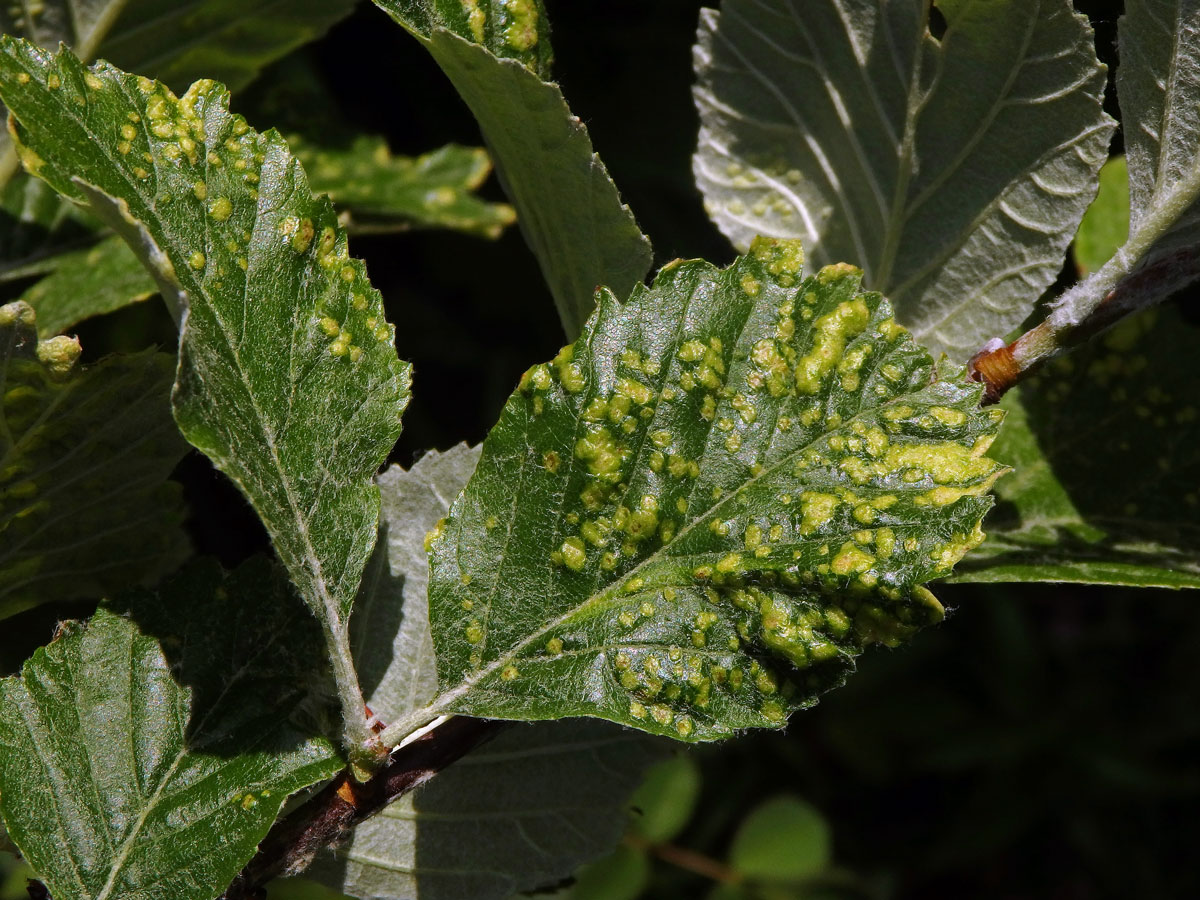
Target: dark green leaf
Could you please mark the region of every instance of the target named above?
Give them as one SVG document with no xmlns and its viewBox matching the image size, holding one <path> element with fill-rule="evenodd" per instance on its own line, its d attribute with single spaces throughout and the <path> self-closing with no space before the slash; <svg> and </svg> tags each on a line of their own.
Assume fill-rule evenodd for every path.
<svg viewBox="0 0 1200 900">
<path fill-rule="evenodd" d="M 430 602 L 440 695 L 406 725 L 445 711 L 522 720 L 591 715 L 688 740 L 714 739 L 751 726 L 782 727 L 790 711 L 812 705 L 821 692 L 839 683 L 868 643 L 896 644 L 942 615 L 942 606 L 920 584 L 943 575 L 984 536 L 978 527 L 1001 466 L 984 456 L 1002 414 L 978 409 L 979 386 L 936 378 L 932 360 L 895 321 L 883 297 L 859 292 L 859 270 L 840 264 L 803 279 L 799 244 L 762 240 L 727 270 L 699 261 L 673 263 L 623 305 L 607 291 L 579 341 L 525 375 L 487 440 L 475 475 L 432 541 Z"/>
<path fill-rule="evenodd" d="M 151 80 L 127 75 L 102 62 L 88 70 L 66 49 L 53 57 L 25 42 L 5 38 L 0 45 L 0 92 L 12 111 L 27 166 L 61 192 L 84 203 L 131 243 L 182 320 L 179 369 L 173 399 L 176 420 L 185 436 L 238 484 L 256 508 L 306 602 L 333 633 L 342 630 L 375 536 L 379 494 L 371 478 L 400 433 L 400 417 L 408 398 L 409 367 L 397 358 L 378 292 L 369 285 L 363 264 L 348 257 L 345 235 L 328 200 L 313 198 L 302 169 L 275 132 L 257 133 L 227 110 L 228 93 L 213 82 L 197 82 L 181 100 Z"/>
<path fill-rule="evenodd" d="M 166 480 L 186 450 L 170 417 L 169 398 L 174 362 L 170 356 L 150 351 L 129 356 L 113 356 L 85 369 L 76 364 L 81 349 L 75 339 L 60 337 L 38 342 L 33 309 L 19 302 L 0 307 L 0 556 L 0 619 L 39 603 L 92 597 L 153 579 L 176 566 L 189 549 L 180 526 L 184 512 L 177 486 Z"/>
<path fill-rule="evenodd" d="M 1099 190 L 1095 199 L 1082 219 L 1073 244 L 1073 254 L 1079 275 L 1085 275 L 1097 269 L 1107 262 L 1128 237 L 1130 207 L 1128 174 L 1125 156 L 1115 156 L 1107 161 L 1099 172 Z"/>
<path fill-rule="evenodd" d="M 433 18 L 433 30 L 421 25 L 420 11 L 463 9 L 476 6 L 453 0 L 375 0 L 376 4 L 418 37 L 441 67 L 477 119 L 500 178 L 517 211 L 518 222 L 550 288 L 568 338 L 576 337 L 594 306 L 596 286 L 604 284 L 623 297 L 644 279 L 652 259 L 649 241 L 642 235 L 593 148 L 584 125 L 571 113 L 558 86 L 523 65 L 478 44 L 473 34 L 437 27 L 442 20 Z M 479 7 L 534 9 L 536 0 L 479 0 Z M 548 43 L 544 32 L 538 41 L 548 55 Z M 539 12 L 537 21 L 544 24 L 544 14 Z"/>
<path fill-rule="evenodd" d="M 292 143 L 311 180 L 313 191 L 327 193 L 343 213 L 349 215 L 348 226 L 354 232 L 392 230 L 408 227 L 448 228 L 495 238 L 516 219 L 510 206 L 486 202 L 473 194 L 491 172 L 491 163 L 483 149 L 449 145 L 416 158 L 392 156 L 382 138 L 360 137 L 348 148 L 329 148 Z"/>
<path fill-rule="evenodd" d="M 289 0 L 286 16 L 279 15 L 275 0 L 205 0 L 201 2 L 173 0 L 43 0 L 37 3 L 11 4 L 0 11 L 0 33 L 23 37 L 47 49 L 56 49 L 61 41 L 86 60 L 102 57 L 120 66 L 145 72 L 181 90 L 196 78 L 207 77 L 224 81 L 236 89 L 247 83 L 269 62 L 314 39 L 353 9 L 356 0 Z"/>
<path fill-rule="evenodd" d="M 752 811 L 738 829 L 730 851 L 730 867 L 747 878 L 766 881 L 794 881 L 813 877 L 826 869 L 831 860 L 831 839 L 828 825 L 817 809 L 797 797 L 778 796 L 763 803 Z"/>
<path fill-rule="evenodd" d="M 64 253 L 53 258 L 53 270 L 23 293 L 21 299 L 30 304 L 37 312 L 39 332 L 44 335 L 58 334 L 88 318 L 109 312 L 154 295 L 158 289 L 142 264 L 125 243 L 119 237 L 110 237 L 90 248 Z"/>
<path fill-rule="evenodd" d="M 802 238 L 816 263 L 851 261 L 863 267 L 865 286 L 888 295 L 900 320 L 925 346 L 964 361 L 986 340 L 1018 326 L 1061 270 L 1063 254 L 1095 190 L 1095 174 L 1105 159 L 1114 122 L 1100 108 L 1105 80 L 1086 18 L 1074 13 L 1069 0 L 937 1 L 947 29 L 939 40 L 929 34 L 930 0 L 843 3 L 839 0 L 723 0 L 720 11 L 704 10 L 696 52 L 701 133 L 694 168 L 712 218 L 740 249 L 756 234 Z"/>
<path fill-rule="evenodd" d="M 320 652 L 320 634 L 314 622 L 267 563 L 249 565 L 224 582 L 215 565 L 195 565 L 157 594 L 138 593 L 114 609 L 101 609 L 87 625 L 72 623 L 27 662 L 21 676 L 0 681 L 0 811 L 13 840 L 55 897 L 89 900 L 137 897 L 147 900 L 213 900 L 254 852 L 288 795 L 335 774 L 343 765 L 327 740 L 317 735 L 305 709 L 315 684 L 312 661 Z"/>
<path fill-rule="evenodd" d="M 960 564 L 955 581 L 1046 581 L 1200 588 L 1200 417 L 1192 359 L 1200 336 L 1200 328 L 1184 319 L 1177 307 L 1145 311 L 1083 348 L 1050 364 L 1044 372 L 1003 399 L 1009 414 L 992 453 L 1016 471 L 997 485 L 998 504 L 988 520 L 989 541 Z"/>
</svg>

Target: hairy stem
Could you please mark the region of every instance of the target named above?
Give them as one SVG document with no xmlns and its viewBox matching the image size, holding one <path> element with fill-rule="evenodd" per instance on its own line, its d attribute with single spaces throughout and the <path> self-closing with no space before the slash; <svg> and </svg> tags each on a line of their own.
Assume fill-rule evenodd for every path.
<svg viewBox="0 0 1200 900">
<path fill-rule="evenodd" d="M 1040 324 L 1007 345 L 982 351 L 970 361 L 969 370 L 972 379 L 985 383 L 985 403 L 995 403 L 1010 389 L 1056 356 L 1085 342 L 1131 313 L 1160 302 L 1177 290 L 1200 277 L 1200 247 L 1188 247 L 1171 253 L 1127 274 L 1093 304 L 1084 319 L 1073 323 L 1065 316 L 1059 315 L 1067 297 L 1075 290 L 1085 287 L 1093 281 L 1091 277 L 1064 296 L 1064 303 Z"/>
<path fill-rule="evenodd" d="M 1185 247 L 1166 254 L 1155 254 L 1154 247 L 1200 199 L 1200 160 L 1167 192 L 1159 184 L 1145 210 L 1138 210 L 1128 238 L 1107 263 L 1058 298 L 1046 320 L 1006 346 L 981 350 L 968 364 L 971 377 L 986 384 L 985 402 L 996 402 L 1005 392 L 1054 357 L 1081 344 L 1129 314 L 1156 303 L 1200 277 L 1200 246 Z"/>
<path fill-rule="evenodd" d="M 323 632 L 340 703 L 343 722 L 343 745 L 349 757 L 350 771 L 358 781 L 366 781 L 384 760 L 386 745 L 379 741 L 369 726 L 364 699 L 353 662 L 348 631 L 340 622 L 322 622 Z"/>
<path fill-rule="evenodd" d="M 699 852 L 670 843 L 654 843 L 631 835 L 625 838 L 625 843 L 634 848 L 643 850 L 676 867 L 719 883 L 734 884 L 739 883 L 742 879 L 740 875 L 727 865 Z"/>
</svg>

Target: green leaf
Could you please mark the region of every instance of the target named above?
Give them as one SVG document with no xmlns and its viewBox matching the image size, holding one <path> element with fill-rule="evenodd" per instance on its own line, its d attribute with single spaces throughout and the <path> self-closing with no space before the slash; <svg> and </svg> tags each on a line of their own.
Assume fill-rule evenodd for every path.
<svg viewBox="0 0 1200 900">
<path fill-rule="evenodd" d="M 623 297 L 644 279 L 652 259 L 649 241 L 642 235 L 593 148 L 585 126 L 571 113 L 557 85 L 517 61 L 478 44 L 473 32 L 436 27 L 454 10 L 475 6 L 454 0 L 376 0 L 376 4 L 417 37 L 437 61 L 477 119 L 501 182 L 515 206 L 521 231 L 542 268 L 568 337 L 574 340 L 594 306 L 596 285 L 604 284 Z M 534 9 L 534 0 L 479 0 L 488 22 L 493 9 Z M 446 11 L 441 18 L 421 18 L 422 12 L 431 17 L 435 8 Z M 538 41 L 548 55 L 545 30 Z M 538 12 L 537 21 L 544 30 L 545 14 Z"/>
<path fill-rule="evenodd" d="M 42 602 L 95 597 L 140 583 L 149 583 L 176 566 L 188 552 L 188 542 L 180 526 L 184 510 L 178 487 L 166 480 L 187 449 L 169 415 L 169 398 L 174 362 L 170 356 L 151 351 L 127 356 L 111 356 L 88 368 L 78 367 L 79 343 L 65 336 L 38 342 L 33 309 L 18 301 L 0 308 L 0 511 L 0 619 Z"/>
<path fill-rule="evenodd" d="M 309 875 L 354 897 L 502 899 L 516 891 L 538 888 L 566 878 L 577 866 L 613 847 L 627 820 L 627 799 L 645 767 L 662 755 L 658 744 L 603 723 L 582 721 L 510 729 L 443 772 L 419 793 L 408 795 L 356 828 L 348 844 L 317 863 Z M 437 683 L 426 605 L 427 559 L 423 546 L 425 533 L 442 517 L 473 471 L 480 449 L 460 445 L 445 453 L 429 452 L 409 472 L 394 466 L 379 478 L 383 499 L 383 539 L 364 581 L 353 619 L 354 652 L 371 708 L 386 720 L 407 714 L 432 699 Z"/>
<path fill-rule="evenodd" d="M 632 798 L 631 805 L 641 815 L 632 822 L 632 831 L 651 843 L 662 843 L 674 839 L 686 826 L 691 818 L 699 799 L 701 787 L 701 775 L 699 766 L 690 756 L 681 755 L 656 765 L 648 774 L 646 779 Z"/>
<path fill-rule="evenodd" d="M 648 886 L 651 874 L 651 864 L 645 852 L 628 846 L 620 846 L 609 856 L 586 865 L 576 873 L 574 883 L 569 887 L 552 895 L 557 900 L 635 900 L 642 895 Z"/>
<path fill-rule="evenodd" d="M 486 202 L 473 194 L 491 172 L 491 164 L 484 149 L 449 145 L 416 158 L 392 156 L 384 139 L 361 136 L 348 148 L 309 146 L 292 140 L 295 152 L 310 177 L 314 191 L 326 193 L 349 218 L 347 225 L 353 232 L 397 230 L 408 227 L 454 229 L 494 239 L 515 220 L 515 212 L 507 205 Z"/>
<path fill-rule="evenodd" d="M 813 877 L 825 870 L 831 862 L 831 838 L 828 824 L 818 810 L 800 798 L 784 795 L 767 800 L 752 811 L 739 827 L 730 851 L 730 866 L 738 873 L 748 878 L 767 881 L 795 881 Z"/>
<path fill-rule="evenodd" d="M 17 134 L 31 167 L 58 190 L 81 201 L 131 243 L 182 318 L 179 371 L 173 397 L 175 418 L 185 436 L 238 484 L 262 518 L 304 599 L 331 632 L 342 630 L 375 538 L 379 500 L 372 476 L 400 434 L 400 416 L 408 400 L 409 367 L 397 358 L 379 294 L 369 284 L 363 264 L 348 257 L 345 235 L 328 200 L 313 197 L 302 170 L 276 132 L 257 133 L 228 111 L 228 93 L 211 82 L 197 82 L 181 100 L 153 81 L 128 75 L 102 62 L 88 70 L 67 50 L 52 57 L 26 43 L 5 39 L 0 45 L 0 91 L 18 121 Z"/>
<path fill-rule="evenodd" d="M 0 812 L 11 837 L 55 897 L 93 899 L 139 896 L 148 900 L 212 900 L 252 855 L 289 795 L 335 774 L 343 765 L 329 743 L 315 731 L 305 710 L 314 686 L 312 659 L 321 646 L 318 628 L 267 563 L 247 565 L 224 582 L 215 564 L 194 565 L 157 594 L 141 592 L 114 609 L 101 609 L 87 625 L 68 624 L 53 643 L 35 653 L 20 676 L 0 681 Z"/>
<path fill-rule="evenodd" d="M 25 37 L 51 51 L 66 42 L 85 61 L 101 56 L 129 70 L 152 74 L 181 89 L 200 76 L 223 81 L 235 90 L 253 79 L 264 66 L 317 36 L 353 9 L 355 0 L 292 0 L 286 17 L 276 15 L 274 0 L 206 0 L 202 3 L 182 3 L 171 0 L 50 0 L 36 4 L 19 4 L 0 11 L 0 32 Z M 92 272 L 85 250 L 59 258 L 53 254 L 78 244 L 80 229 L 52 229 L 28 260 L 21 251 L 8 245 L 22 243 L 0 222 L 0 277 L 15 277 L 57 271 L 60 276 L 22 296 L 38 310 L 43 334 L 54 334 L 82 320 L 142 299 L 155 289 L 126 252 L 105 248 L 100 270 Z M 9 179 L 16 161 L 7 132 L 0 132 L 0 184 Z M 48 213 L 60 216 L 64 203 L 51 191 L 43 191 L 49 198 Z M 9 188 L 32 180 L 18 175 L 4 187 Z M 30 265 L 44 256 L 48 265 L 38 268 Z"/>
<path fill-rule="evenodd" d="M 1128 237 L 1130 209 L 1128 174 L 1125 156 L 1115 156 L 1106 162 L 1099 172 L 1099 189 L 1096 197 L 1081 221 L 1072 247 L 1076 267 L 1081 276 L 1096 270 L 1109 260 Z"/>
<path fill-rule="evenodd" d="M 1200 4 L 1194 0 L 1128 0 L 1119 30 L 1121 61 L 1117 77 L 1131 197 L 1131 232 L 1136 233 L 1156 223 L 1163 206 L 1177 213 L 1169 231 L 1158 237 L 1147 261 L 1182 247 L 1191 247 L 1200 242 L 1200 172 L 1200 124 L 1193 112 L 1195 96 L 1200 89 L 1200 46 L 1192 37 L 1200 23 Z"/>
<path fill-rule="evenodd" d="M 627 800 L 645 767 L 662 756 L 642 735 L 587 720 L 513 726 L 441 773 L 418 792 L 407 795 L 355 829 L 349 843 L 318 859 L 306 874 L 351 896 L 384 900 L 502 900 L 517 892 L 544 888 L 569 876 L 579 865 L 608 851 L 617 842 L 628 819 Z"/>
<path fill-rule="evenodd" d="M 384 0 L 377 4 L 409 32 L 424 42 L 428 42 L 436 31 L 443 30 L 480 46 L 497 59 L 513 59 L 543 78 L 548 80 L 553 59 L 550 41 L 550 25 L 542 0 Z"/>
<path fill-rule="evenodd" d="M 799 244 L 762 240 L 725 271 L 702 261 L 676 262 L 622 305 L 607 291 L 579 341 L 527 373 L 485 443 L 479 467 L 432 542 L 430 599 L 440 695 L 406 726 L 445 711 L 519 720 L 591 715 L 688 740 L 711 740 L 751 726 L 782 727 L 789 712 L 814 704 L 818 694 L 840 682 L 869 643 L 896 644 L 942 615 L 942 606 L 920 584 L 943 575 L 984 536 L 978 526 L 1001 466 L 983 456 L 1002 414 L 978 409 L 979 386 L 936 378 L 931 359 L 894 320 L 883 297 L 859 292 L 860 272 L 842 264 L 802 279 Z"/>
<path fill-rule="evenodd" d="M 155 295 L 159 290 L 140 261 L 120 238 L 115 236 L 107 238 L 90 248 L 62 254 L 53 258 L 53 268 L 48 275 L 27 289 L 21 298 L 37 311 L 39 332 L 44 335 L 58 334 L 88 318 L 109 312 Z"/>
<path fill-rule="evenodd" d="M 228 111 L 228 93 L 214 82 L 197 81 L 181 100 L 155 81 L 126 74 L 102 62 L 88 69 L 66 49 L 52 56 L 27 43 L 6 38 L 0 41 L 0 93 L 17 120 L 15 131 L 27 166 L 64 194 L 78 200 L 125 238 L 151 272 L 181 325 L 179 364 L 172 400 L 175 419 L 185 437 L 238 485 L 259 514 L 302 597 L 324 626 L 346 719 L 348 749 L 369 742 L 347 642 L 346 621 L 376 536 L 379 502 L 373 475 L 395 443 L 409 395 L 410 366 L 398 360 L 380 295 L 369 283 L 363 263 L 349 259 L 345 234 L 328 199 L 313 197 L 303 170 L 276 132 L 257 133 Z"/>
<path fill-rule="evenodd" d="M 1147 310 L 1068 356 L 1052 362 L 1045 371 L 1003 399 L 1009 415 L 992 452 L 1016 471 L 997 485 L 998 505 L 988 520 L 989 540 L 961 563 L 953 580 L 983 582 L 1052 581 L 1200 589 L 1200 415 L 1196 398 L 1197 379 L 1191 363 L 1200 335 L 1200 328 L 1184 319 L 1177 307 Z"/>
<path fill-rule="evenodd" d="M 696 52 L 701 130 L 694 170 L 711 216 L 737 247 L 745 248 L 755 234 L 802 238 L 816 263 L 850 260 L 864 267 L 864 284 L 889 296 L 900 320 L 930 349 L 964 360 L 986 340 L 1019 325 L 1061 269 L 1063 254 L 1095 190 L 1095 175 L 1105 158 L 1114 123 L 1100 109 L 1106 73 L 1095 57 L 1091 29 L 1066 0 L 1014 0 L 1002 3 L 943 0 L 936 5 L 948 26 L 940 42 L 928 33 L 929 1 L 839 3 L 834 0 L 724 0 L 720 11 L 704 10 Z"/>
</svg>

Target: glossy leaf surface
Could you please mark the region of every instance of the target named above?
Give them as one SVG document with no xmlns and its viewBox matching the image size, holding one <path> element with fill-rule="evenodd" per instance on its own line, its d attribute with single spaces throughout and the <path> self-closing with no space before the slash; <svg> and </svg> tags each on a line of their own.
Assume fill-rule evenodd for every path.
<svg viewBox="0 0 1200 900">
<path fill-rule="evenodd" d="M 947 25 L 940 41 L 928 32 L 931 3 L 918 0 L 724 0 L 719 11 L 704 10 L 695 54 L 701 129 L 694 170 L 712 217 L 739 249 L 756 234 L 803 238 L 815 263 L 846 261 L 863 266 L 865 285 L 890 297 L 900 320 L 930 349 L 964 362 L 986 339 L 1004 334 L 1024 320 L 1061 268 L 1063 253 L 1095 191 L 1095 174 L 1106 157 L 1113 123 L 1100 109 L 1105 70 L 1096 60 L 1090 28 L 1066 0 L 1016 0 L 1000 3 L 947 0 L 936 5 Z"/>
<path fill-rule="evenodd" d="M 41 0 L 35 3 L 11 4 L 0 11 L 0 33 L 26 38 L 49 51 L 64 43 L 86 62 L 101 57 L 121 67 L 157 77 L 179 91 L 199 77 L 221 80 L 235 90 L 253 79 L 265 65 L 318 36 L 353 9 L 356 0 L 289 0 L 287 16 L 278 16 L 275 0 L 208 0 L 202 3 L 185 3 L 174 0 Z M 11 175 L 9 135 L 0 133 L 0 152 L 5 155 L 0 183 Z"/>
<path fill-rule="evenodd" d="M 0 45 L 0 92 L 18 121 L 17 132 L 27 167 L 96 214 L 126 239 L 150 270 L 181 323 L 180 361 L 173 398 L 175 417 L 186 438 L 235 481 L 259 512 L 302 596 L 328 628 L 337 631 L 345 622 L 375 536 L 379 495 L 371 477 L 396 440 L 408 395 L 409 367 L 397 358 L 378 292 L 370 286 L 362 263 L 348 257 L 345 235 L 328 200 L 313 197 L 302 169 L 275 132 L 257 133 L 228 111 L 228 94 L 213 82 L 198 82 L 179 100 L 159 83 L 122 73 L 103 62 L 87 69 L 68 50 L 52 56 L 24 42 L 5 39 Z"/>
<path fill-rule="evenodd" d="M 88 624 L 70 623 L 53 643 L 34 654 L 19 676 L 0 681 L 0 811 L 12 839 L 55 897 L 94 898 L 140 897 L 149 900 L 213 900 L 252 854 L 290 794 L 333 775 L 344 765 L 305 714 L 321 644 L 316 624 L 267 563 L 254 563 L 224 581 L 213 564 L 194 566 L 157 594 L 137 593 L 115 608 L 102 608 Z"/>
<path fill-rule="evenodd" d="M 943 575 L 983 536 L 978 526 L 1001 466 L 984 456 L 1001 413 L 978 409 L 978 386 L 938 379 L 930 358 L 895 321 L 884 298 L 859 291 L 860 272 L 840 265 L 803 277 L 798 243 L 762 241 L 725 271 L 702 261 L 675 262 L 623 304 L 607 291 L 579 341 L 526 373 L 486 442 L 475 476 L 431 541 L 431 613 L 441 693 L 428 710 L 521 719 L 592 715 L 687 740 L 713 739 L 753 725 L 775 727 L 842 679 L 866 644 L 897 644 L 942 615 L 942 607 L 920 584 Z"/>
<path fill-rule="evenodd" d="M 178 488 L 166 479 L 187 450 L 168 412 L 174 359 L 152 351 L 126 356 L 111 356 L 86 369 L 78 364 L 79 342 L 64 336 L 38 342 L 34 310 L 19 302 L 0 307 L 0 416 L 0 619 L 41 602 L 92 598 L 160 576 L 178 564 L 188 551 L 188 541 L 180 526 L 184 510 Z"/>
</svg>

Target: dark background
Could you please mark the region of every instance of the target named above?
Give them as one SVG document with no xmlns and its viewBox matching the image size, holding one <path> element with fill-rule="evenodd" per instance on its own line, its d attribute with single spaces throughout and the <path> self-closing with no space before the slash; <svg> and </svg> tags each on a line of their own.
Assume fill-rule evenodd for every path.
<svg viewBox="0 0 1200 900">
<path fill-rule="evenodd" d="M 954 612 L 947 623 L 899 650 L 870 652 L 849 685 L 793 720 L 785 734 L 758 734 L 699 751 L 706 782 L 701 810 L 679 843 L 719 859 L 744 812 L 768 795 L 792 791 L 814 803 L 832 823 L 836 858 L 871 896 L 1017 898 L 1200 897 L 1196 860 L 1200 790 L 1200 600 L 1192 593 L 1044 585 L 988 588 L 944 585 L 937 593 Z M 556 353 L 563 337 L 538 269 L 515 227 L 495 243 L 438 231 L 356 239 L 352 246 L 386 299 L 401 356 L 415 363 L 413 400 L 392 460 L 408 466 L 423 449 L 482 440 L 523 369 Z M 562 89 L 656 249 L 657 265 L 680 255 L 727 263 L 734 252 L 706 218 L 689 172 L 698 124 L 690 99 L 691 47 L 700 2 L 693 0 L 548 0 Z M 367 3 L 302 56 L 343 102 L 341 113 L 354 128 L 386 134 L 396 153 L 419 153 L 448 142 L 479 143 L 476 125 L 442 74 L 418 45 Z M 193 511 L 190 527 L 198 548 L 231 565 L 269 545 L 241 496 L 196 453 L 178 469 Z M 174 340 L 170 321 L 148 303 L 81 329 L 88 355 Z M 11 672 L 30 649 L 48 639 L 54 619 L 83 609 L 35 611 L 7 624 L 2 663 Z M 649 896 L 669 898 L 703 896 L 711 883 L 663 864 Z M 1118 2 L 1078 2 L 1095 24 L 1100 57 L 1112 64 Z"/>
</svg>

